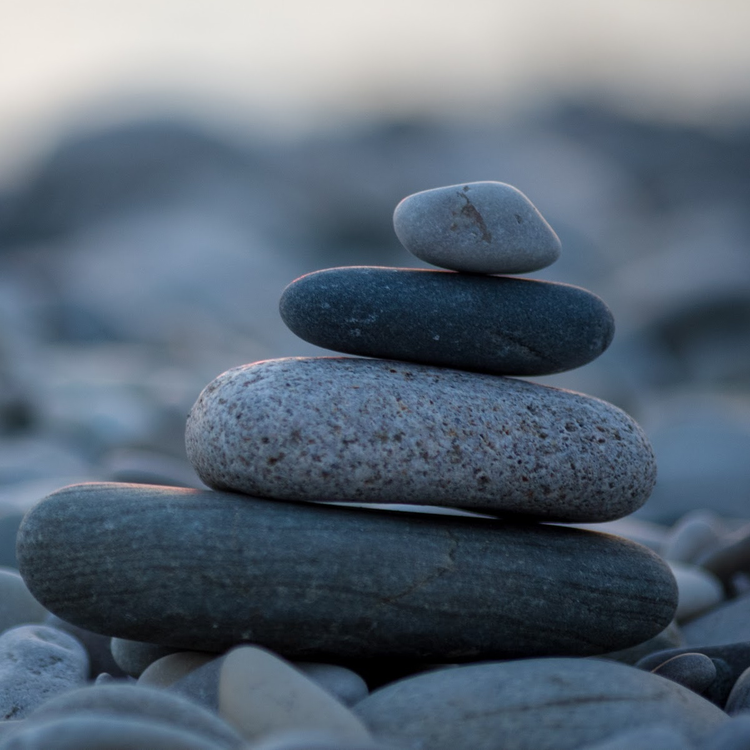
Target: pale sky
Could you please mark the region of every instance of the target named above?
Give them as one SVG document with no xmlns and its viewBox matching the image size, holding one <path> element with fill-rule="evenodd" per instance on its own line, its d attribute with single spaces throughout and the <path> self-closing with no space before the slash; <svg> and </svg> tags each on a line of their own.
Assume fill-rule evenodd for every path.
<svg viewBox="0 0 750 750">
<path fill-rule="evenodd" d="M 202 113 L 225 112 L 280 127 L 335 121 L 339 118 L 377 113 L 500 111 L 521 101 L 570 90 L 603 92 L 630 107 L 673 117 L 722 117 L 729 110 L 750 104 L 750 3 L 745 0 L 375 0 L 264 0 L 0 0 L 0 152 L 19 158 L 29 143 L 53 137 L 62 122 L 81 108 L 104 103 L 117 115 L 115 104 L 123 93 L 146 109 L 175 102 Z"/>
</svg>

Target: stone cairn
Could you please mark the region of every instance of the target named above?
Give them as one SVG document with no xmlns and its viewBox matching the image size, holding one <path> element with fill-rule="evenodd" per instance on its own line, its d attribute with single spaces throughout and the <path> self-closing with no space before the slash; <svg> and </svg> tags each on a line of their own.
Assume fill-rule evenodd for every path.
<svg viewBox="0 0 750 750">
<path fill-rule="evenodd" d="M 598 296 L 575 286 L 511 276 L 541 269 L 559 258 L 560 240 L 529 200 L 514 188 L 499 182 L 480 182 L 429 190 L 405 198 L 395 210 L 394 228 L 405 248 L 424 261 L 448 270 L 366 267 L 333 268 L 309 274 L 291 283 L 281 296 L 281 317 L 296 334 L 314 344 L 358 357 L 287 358 L 258 362 L 226 371 L 204 389 L 188 417 L 187 453 L 208 490 L 117 484 L 81 484 L 56 491 L 27 514 L 18 537 L 19 570 L 35 598 L 63 620 L 89 631 L 178 650 L 223 653 L 216 709 L 251 741 L 275 728 L 324 729 L 343 743 L 383 742 L 424 748 L 579 747 L 644 724 L 674 725 L 686 736 L 700 736 L 727 715 L 683 686 L 613 661 L 572 658 L 604 654 L 647 641 L 669 625 L 677 604 L 676 586 L 668 567 L 651 551 L 623 538 L 549 522 L 603 522 L 627 515 L 645 503 L 656 479 L 653 453 L 640 427 L 621 410 L 599 399 L 511 377 L 547 375 L 587 364 L 607 349 L 614 331 L 612 314 Z M 299 698 L 297 683 L 270 699 L 273 653 L 287 659 L 353 666 L 366 676 L 384 664 L 412 677 L 392 681 L 331 721 L 324 698 Z M 302 712 L 305 720 L 272 718 Z"/>
</svg>

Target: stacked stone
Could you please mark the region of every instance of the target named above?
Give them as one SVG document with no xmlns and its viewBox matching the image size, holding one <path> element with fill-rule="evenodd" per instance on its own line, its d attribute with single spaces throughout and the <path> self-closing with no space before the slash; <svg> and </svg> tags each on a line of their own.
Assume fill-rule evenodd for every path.
<svg viewBox="0 0 750 750">
<path fill-rule="evenodd" d="M 619 409 L 598 399 L 510 377 L 556 373 L 585 364 L 604 352 L 613 335 L 613 318 L 602 300 L 580 287 L 510 276 L 546 267 L 560 255 L 559 239 L 526 197 L 509 185 L 487 182 L 441 188 L 407 197 L 396 209 L 394 221 L 398 238 L 419 258 L 449 270 L 360 267 L 328 269 L 299 278 L 283 292 L 280 312 L 291 329 L 310 342 L 359 357 L 286 358 L 231 369 L 206 386 L 189 415 L 185 442 L 189 457 L 210 491 L 116 483 L 69 486 L 47 497 L 26 515 L 18 536 L 18 565 L 31 592 L 50 611 L 81 629 L 180 650 L 221 652 L 249 642 L 291 658 L 361 666 L 388 661 L 407 673 L 425 664 L 522 659 L 433 672 L 387 686 L 356 705 L 356 713 L 377 736 L 401 745 L 441 748 L 484 747 L 477 731 L 494 747 L 501 737 L 516 737 L 517 697 L 528 712 L 523 747 L 576 747 L 631 727 L 640 716 L 698 736 L 726 716 L 678 684 L 614 663 L 562 658 L 603 654 L 644 642 L 666 628 L 677 607 L 677 589 L 668 567 L 650 550 L 622 538 L 548 522 L 602 522 L 626 516 L 646 502 L 656 478 L 653 453 L 640 427 Z M 240 727 L 249 709 L 241 685 L 254 683 L 255 715 L 267 713 L 261 694 L 274 690 L 251 676 L 259 658 L 245 651 L 222 666 L 220 710 Z M 559 715 L 566 700 L 579 706 L 569 727 Z M 420 513 L 384 509 L 381 505 L 419 506 Z M 243 658 L 254 665 L 229 678 Z"/>
</svg>

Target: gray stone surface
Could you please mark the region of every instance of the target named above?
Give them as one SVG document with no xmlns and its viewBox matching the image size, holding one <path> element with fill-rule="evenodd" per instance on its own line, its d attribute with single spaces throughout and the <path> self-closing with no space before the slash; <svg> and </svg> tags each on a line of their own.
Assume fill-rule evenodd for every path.
<svg viewBox="0 0 750 750">
<path fill-rule="evenodd" d="M 448 186 L 423 191 L 404 198 L 395 209 L 393 220 L 397 236 L 406 249 L 428 263 L 449 269 L 485 274 L 530 272 L 546 267 L 559 258 L 561 249 L 560 240 L 528 198 L 516 188 L 501 182 L 485 181 Z"/>
<path fill-rule="evenodd" d="M 661 556 L 670 561 L 694 563 L 704 553 L 716 546 L 727 530 L 721 518 L 711 511 L 702 509 L 689 512 L 678 521 L 670 530 L 659 551 Z"/>
<path fill-rule="evenodd" d="M 591 531 L 502 521 L 263 500 L 236 494 L 173 488 L 93 483 L 62 488 L 28 512 L 18 536 L 20 569 L 32 593 L 52 611 L 89 629 L 137 640 L 148 637 L 174 648 L 219 651 L 241 642 L 255 642 L 293 659 L 322 661 L 386 656 L 432 662 L 548 654 L 598 654 L 639 643 L 663 630 L 675 612 L 677 588 L 666 564 L 652 552 L 629 541 Z"/>
<path fill-rule="evenodd" d="M 630 729 L 595 744 L 587 745 L 578 750 L 694 750 L 695 745 L 687 741 L 681 732 L 675 728 L 658 724 L 641 728 Z"/>
<path fill-rule="evenodd" d="M 149 665 L 167 655 L 180 649 L 170 648 L 156 643 L 113 637 L 110 643 L 111 654 L 118 667 L 126 674 L 137 679 Z"/>
<path fill-rule="evenodd" d="M 684 735 L 688 740 L 697 741 L 726 721 L 728 717 L 714 705 L 680 685 L 622 664 L 602 660 L 534 659 L 474 665 L 424 674 L 389 685 L 373 693 L 354 708 L 378 739 L 398 746 L 436 750 L 493 750 L 510 746 L 518 750 L 576 750 L 638 726 L 664 725 Z"/>
<path fill-rule="evenodd" d="M 57 694 L 82 685 L 86 681 L 89 671 L 88 657 L 82 645 L 71 636 L 56 629 L 40 625 L 21 625 L 7 631 L 0 636 L 0 720 L 24 718 L 38 706 Z"/>
<path fill-rule="evenodd" d="M 735 682 L 725 704 L 724 709 L 728 714 L 733 715 L 742 713 L 746 713 L 750 711 L 750 667 L 742 672 Z"/>
<path fill-rule="evenodd" d="M 45 608 L 34 599 L 17 570 L 6 567 L 0 567 L 0 633 L 19 625 L 42 622 L 48 614 Z"/>
<path fill-rule="evenodd" d="M 120 717 L 109 714 L 84 713 L 47 721 L 27 723 L 12 733 L 0 743 L 0 750 L 99 750 L 196 750 L 224 750 L 229 746 L 211 741 L 204 736 L 196 735 L 180 727 L 157 721 Z"/>
<path fill-rule="evenodd" d="M 202 480 L 213 487 L 286 500 L 333 500 L 459 506 L 483 512 L 525 514 L 548 520 L 603 521 L 627 515 L 647 500 L 657 472 L 649 443 L 639 426 L 622 411 L 604 401 L 571 392 L 513 379 L 396 362 L 348 358 L 288 358 L 261 362 L 228 370 L 204 389 L 189 415 L 186 433 L 187 453 Z"/>
<path fill-rule="evenodd" d="M 293 665 L 301 671 L 310 679 L 318 684 L 346 705 L 352 706 L 366 697 L 369 693 L 367 685 L 363 678 L 355 672 L 342 666 L 315 662 L 297 662 Z"/>
<path fill-rule="evenodd" d="M 740 597 L 726 602 L 684 625 L 682 629 L 686 644 L 692 644 L 704 646 L 729 644 L 739 642 L 750 641 L 750 592 Z"/>
<path fill-rule="evenodd" d="M 129 684 L 106 684 L 82 687 L 57 696 L 38 708 L 29 718 L 30 723 L 64 717 L 82 712 L 108 714 L 123 719 L 136 719 L 140 721 L 156 721 L 177 727 L 218 746 L 228 748 L 238 748 L 242 743 L 242 738 L 230 725 L 213 712 L 181 696 L 159 689 Z"/>
<path fill-rule="evenodd" d="M 631 647 L 602 655 L 602 657 L 627 664 L 634 665 L 643 658 L 652 653 L 669 649 L 682 647 L 683 643 L 682 633 L 676 623 L 672 622 L 661 632 L 646 641 Z"/>
<path fill-rule="evenodd" d="M 285 288 L 280 301 L 280 313 L 287 326 L 302 339 L 321 347 L 345 353 L 504 375 L 534 376 L 563 372 L 589 363 L 605 351 L 614 336 L 614 320 L 609 309 L 599 297 L 580 287 L 538 280 L 483 276 L 404 268 L 348 267 L 327 269 L 302 276 Z"/>
<path fill-rule="evenodd" d="M 750 716 L 746 715 L 740 715 L 732 717 L 714 732 L 699 746 L 699 750 L 746 750 L 750 745 Z"/>
<path fill-rule="evenodd" d="M 636 664 L 637 668 L 650 671 L 674 657 L 689 653 L 701 653 L 712 659 L 717 671 L 716 677 L 709 687 L 704 691 L 704 697 L 723 708 L 733 686 L 739 677 L 750 665 L 750 642 L 738 642 L 721 645 L 705 646 L 693 645 L 675 649 L 669 649 L 659 652 L 654 652 L 646 656 Z"/>
<path fill-rule="evenodd" d="M 651 670 L 652 673 L 673 681 L 699 694 L 703 693 L 717 677 L 717 669 L 710 657 L 699 653 L 684 653 L 669 659 Z"/>
</svg>

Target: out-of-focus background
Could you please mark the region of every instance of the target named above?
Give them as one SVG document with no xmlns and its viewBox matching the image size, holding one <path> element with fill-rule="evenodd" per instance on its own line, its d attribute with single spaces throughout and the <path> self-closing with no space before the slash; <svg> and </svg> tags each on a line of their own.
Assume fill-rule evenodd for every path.
<svg viewBox="0 0 750 750">
<path fill-rule="evenodd" d="M 408 193 L 448 184 L 487 179 L 512 183 L 528 195 L 562 238 L 561 261 L 534 276 L 586 286 L 610 304 L 619 327 L 612 347 L 590 366 L 542 381 L 605 398 L 629 411 L 643 425 L 655 446 L 661 479 L 642 517 L 669 524 L 691 508 L 708 507 L 727 517 L 750 517 L 750 44 L 750 5 L 740 0 L 508 1 L 381 0 L 375 4 L 344 0 L 245 2 L 238 0 L 0 0 L 0 504 L 19 509 L 72 480 L 109 479 L 195 483 L 181 445 L 186 414 L 203 386 L 227 367 L 271 357 L 320 353 L 285 330 L 276 307 L 283 286 L 305 272 L 338 264 L 422 266 L 400 247 L 390 226 L 393 207 Z"/>
</svg>

